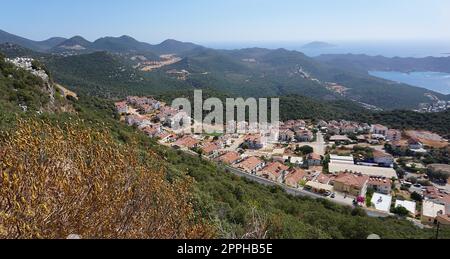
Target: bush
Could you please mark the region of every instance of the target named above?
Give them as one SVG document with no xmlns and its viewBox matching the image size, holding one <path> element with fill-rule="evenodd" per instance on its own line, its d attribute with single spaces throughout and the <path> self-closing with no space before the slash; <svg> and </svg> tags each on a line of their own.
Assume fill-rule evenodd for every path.
<svg viewBox="0 0 450 259">
<path fill-rule="evenodd" d="M 402 217 L 405 217 L 409 215 L 409 211 L 405 208 L 401 206 L 397 207 L 391 210 L 391 212 Z"/>
<path fill-rule="evenodd" d="M 314 152 L 314 151 L 313 147 L 309 146 L 310 145 L 307 145 L 300 147 L 296 149 L 297 152 L 301 152 L 304 155 L 308 155 Z"/>
<path fill-rule="evenodd" d="M 411 199 L 415 200 L 413 201 L 422 202 L 423 200 L 423 199 L 422 195 L 418 194 L 420 193 L 414 192 L 411 194 Z"/>
</svg>

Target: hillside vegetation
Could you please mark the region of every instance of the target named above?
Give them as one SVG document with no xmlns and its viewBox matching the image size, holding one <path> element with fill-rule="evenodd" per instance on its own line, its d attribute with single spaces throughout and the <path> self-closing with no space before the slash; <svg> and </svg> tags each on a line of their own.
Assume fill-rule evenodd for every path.
<svg viewBox="0 0 450 259">
<path fill-rule="evenodd" d="M 191 183 L 188 179 L 175 179 L 171 182 L 167 181 L 164 169 L 157 157 L 150 152 L 143 153 L 131 145 L 117 145 L 108 133 L 91 128 L 85 128 L 82 121 L 73 121 L 63 127 L 58 127 L 35 120 L 20 120 L 14 133 L 5 136 L 0 143 L 1 160 L 0 185 L 0 238 L 64 238 L 71 234 L 78 234 L 85 238 L 206 238 L 212 236 L 213 230 L 202 222 L 194 213 L 189 192 Z"/>
<path fill-rule="evenodd" d="M 237 50 L 218 50 L 205 48 L 191 43 L 186 43 L 169 40 L 157 45 L 145 44 L 127 36 L 117 38 L 107 37 L 90 44 L 88 48 L 73 54 L 82 54 L 87 52 L 91 54 L 68 56 L 59 56 L 38 54 L 54 74 L 58 82 L 87 93 L 105 97 L 107 91 L 113 97 L 122 96 L 125 88 L 129 88 L 130 92 L 157 94 L 173 89 L 188 88 L 212 89 L 233 95 L 257 97 L 296 95 L 303 95 L 323 100 L 334 100 L 345 99 L 370 104 L 385 109 L 416 109 L 420 103 L 431 102 L 425 94 L 430 93 L 445 100 L 447 96 L 428 90 L 403 84 L 397 84 L 370 76 L 364 71 L 356 67 L 311 58 L 299 52 L 280 49 L 273 50 L 257 48 Z M 157 55 L 174 53 L 185 59 L 177 63 L 148 73 L 137 71 L 130 60 L 133 55 L 141 55 L 153 60 L 159 59 Z M 179 71 L 186 70 L 189 74 L 185 80 L 178 80 L 166 72 L 175 69 Z M 340 84 L 347 89 L 342 95 L 327 88 L 327 82 Z M 100 55 L 94 51 L 106 51 Z M 69 39 L 68 44 L 75 40 Z"/>
<path fill-rule="evenodd" d="M 0 238 L 64 238 L 69 234 L 77 234 L 90 238 L 321 238 L 365 238 L 374 232 L 384 238 L 432 238 L 435 231 L 418 228 L 408 221 L 394 218 L 380 219 L 367 217 L 363 211 L 337 205 L 330 202 L 290 196 L 278 188 L 262 186 L 233 175 L 220 166 L 195 156 L 160 146 L 143 134 L 119 122 L 112 101 L 81 93 L 78 100 L 73 99 L 67 100 L 74 108 L 74 112 L 51 111 L 40 114 L 23 112 L 14 108 L 14 101 L 3 100 L 0 104 L 0 226 Z M 16 79 L 18 83 L 25 80 L 29 75 L 18 73 Z M 450 238 L 450 231 L 445 228 L 440 236 Z"/>
<path fill-rule="evenodd" d="M 450 73 L 450 57 L 436 57 L 414 58 L 401 58 L 399 57 L 391 58 L 380 56 L 357 55 L 349 54 L 343 55 L 335 54 L 333 55 L 323 55 L 316 58 L 318 60 L 332 65 L 341 67 L 350 70 L 358 70 L 362 72 L 365 72 L 373 70 L 409 72 L 416 71 L 430 71 Z"/>
</svg>

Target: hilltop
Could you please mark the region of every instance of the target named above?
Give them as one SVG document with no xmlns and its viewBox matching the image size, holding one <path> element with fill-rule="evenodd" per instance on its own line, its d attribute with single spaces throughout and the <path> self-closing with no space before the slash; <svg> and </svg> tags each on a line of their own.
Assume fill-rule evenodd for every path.
<svg viewBox="0 0 450 259">
<path fill-rule="evenodd" d="M 42 41 L 35 41 L 11 34 L 7 32 L 0 30 L 0 43 L 11 43 L 19 45 L 36 51 L 47 51 L 61 43 L 67 39 L 60 37 L 55 37 Z"/>
</svg>

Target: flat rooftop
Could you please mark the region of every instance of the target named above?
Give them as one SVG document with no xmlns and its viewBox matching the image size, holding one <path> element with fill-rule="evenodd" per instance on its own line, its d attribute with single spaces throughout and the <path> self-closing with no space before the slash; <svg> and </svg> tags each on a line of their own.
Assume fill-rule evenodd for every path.
<svg viewBox="0 0 450 259">
<path fill-rule="evenodd" d="M 390 196 L 377 193 L 376 192 L 373 196 L 372 201 L 371 201 L 374 205 L 376 210 L 386 212 L 388 212 L 389 214 L 390 210 L 392 201 L 392 197 Z"/>
<path fill-rule="evenodd" d="M 416 202 L 409 201 L 405 201 L 397 200 L 395 204 L 396 209 L 397 208 L 401 206 L 408 210 L 412 215 L 415 215 L 416 213 Z"/>
<path fill-rule="evenodd" d="M 332 161 L 329 165 L 329 169 L 330 173 L 338 173 L 347 171 L 348 172 L 359 173 L 373 177 L 383 177 L 391 179 L 392 178 L 397 178 L 397 176 L 396 171 L 392 168 L 388 168 L 372 166 L 366 166 L 356 165 L 348 163 L 337 163 Z"/>
</svg>

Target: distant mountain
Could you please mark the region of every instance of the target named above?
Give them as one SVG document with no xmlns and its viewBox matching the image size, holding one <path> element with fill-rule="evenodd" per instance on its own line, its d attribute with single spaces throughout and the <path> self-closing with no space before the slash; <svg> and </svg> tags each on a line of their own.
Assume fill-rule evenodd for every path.
<svg viewBox="0 0 450 259">
<path fill-rule="evenodd" d="M 283 49 L 270 49 L 256 48 L 237 50 L 217 50 L 207 48 L 191 43 L 168 40 L 156 45 L 140 42 L 129 36 L 101 38 L 91 43 L 81 37 L 76 37 L 60 42 L 59 46 L 67 47 L 60 57 L 44 57 L 51 70 L 55 71 L 54 75 L 63 83 L 96 95 L 109 96 L 113 91 L 115 96 L 123 96 L 131 92 L 145 94 L 158 93 L 168 88 L 185 89 L 199 88 L 216 90 L 236 96 L 251 97 L 283 96 L 290 95 L 304 95 L 322 100 L 347 100 L 384 109 L 416 109 L 420 103 L 430 103 L 427 93 L 446 100 L 447 96 L 418 87 L 395 83 L 370 76 L 365 69 L 377 64 L 381 67 L 387 63 L 400 65 L 404 62 L 411 65 L 415 59 L 387 59 L 382 57 L 324 56 L 313 58 L 307 56 L 300 52 Z M 165 66 L 150 72 L 138 71 L 135 66 L 141 62 L 158 60 L 161 54 L 176 54 L 184 59 L 174 64 Z M 445 58 L 440 59 L 428 58 L 434 62 L 421 62 L 428 65 L 437 64 L 443 68 L 450 68 Z M 183 81 L 170 75 L 173 70 L 186 71 L 190 74 Z M 20 43 L 36 46 L 34 42 L 8 34 L 8 38 Z M 24 50 L 13 49 L 7 51 L 25 53 Z M 51 39 L 45 44 L 56 43 L 58 39 Z M 95 53 L 103 50 L 101 54 Z M 78 57 L 71 57 L 82 54 Z"/>
<path fill-rule="evenodd" d="M 0 30 L 0 43 L 11 43 L 16 44 L 29 49 L 36 51 L 46 51 L 58 45 L 66 39 L 58 37 L 51 38 L 47 40 L 41 41 L 35 41 L 31 40 L 11 34 L 7 32 Z"/>
<path fill-rule="evenodd" d="M 157 45 L 152 46 L 152 50 L 151 51 L 158 54 L 181 54 L 196 50 L 197 49 L 202 47 L 193 43 L 186 42 L 182 42 L 171 39 L 169 39 Z"/>
<path fill-rule="evenodd" d="M 304 49 L 317 49 L 332 48 L 337 46 L 326 42 L 316 41 L 309 43 L 301 47 Z"/>
<path fill-rule="evenodd" d="M 62 42 L 55 47 L 55 49 L 64 50 L 87 50 L 85 49 L 91 48 L 90 47 L 92 43 L 80 36 L 76 36 Z"/>
<path fill-rule="evenodd" d="M 91 48 L 98 50 L 113 52 L 119 53 L 120 52 L 140 52 L 151 51 L 152 44 L 144 43 L 140 42 L 131 37 L 127 36 L 123 36 L 119 37 L 107 37 L 101 38 L 93 42 Z"/>
<path fill-rule="evenodd" d="M 189 52 L 202 47 L 202 46 L 187 42 L 182 42 L 170 39 L 158 44 L 154 45 L 147 43 L 138 41 L 130 36 L 112 37 L 104 37 L 92 42 L 89 41 L 80 36 L 76 36 L 68 39 L 57 37 L 42 41 L 34 41 L 5 32 L 0 30 L 0 43 L 11 43 L 39 52 L 49 52 L 63 54 L 68 54 L 72 55 L 77 54 L 88 54 L 97 51 L 105 51 L 115 53 L 127 54 L 132 53 L 138 54 L 153 59 L 158 59 L 157 55 L 170 54 L 184 55 Z"/>
</svg>

